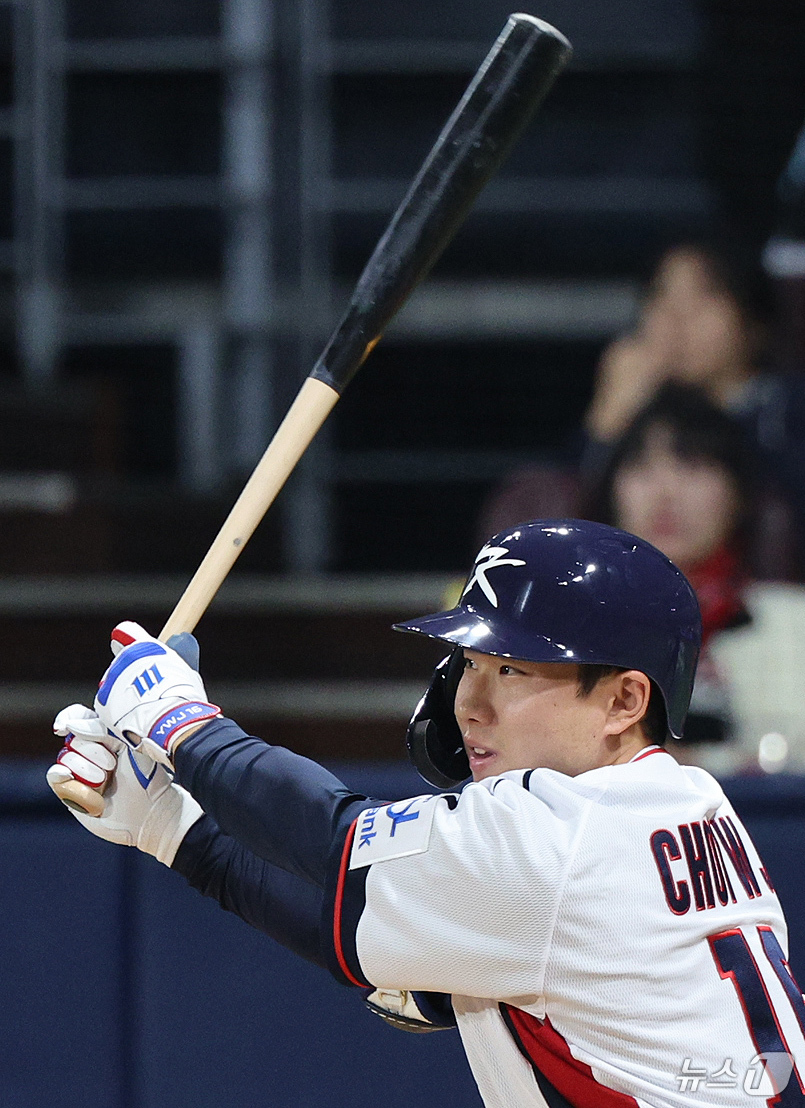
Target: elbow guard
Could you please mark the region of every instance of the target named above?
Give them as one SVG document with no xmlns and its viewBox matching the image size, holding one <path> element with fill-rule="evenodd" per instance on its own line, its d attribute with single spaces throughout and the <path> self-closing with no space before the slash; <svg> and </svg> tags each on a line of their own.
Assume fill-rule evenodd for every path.
<svg viewBox="0 0 805 1108">
<path fill-rule="evenodd" d="M 457 1025 L 448 994 L 377 989 L 365 996 L 364 1001 L 368 1009 L 379 1016 L 392 1026 L 413 1033 L 423 1033 L 452 1028 Z"/>
</svg>

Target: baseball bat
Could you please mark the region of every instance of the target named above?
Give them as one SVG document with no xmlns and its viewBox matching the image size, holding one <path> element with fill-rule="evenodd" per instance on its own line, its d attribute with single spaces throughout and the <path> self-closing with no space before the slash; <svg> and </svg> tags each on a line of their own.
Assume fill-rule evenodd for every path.
<svg viewBox="0 0 805 1108">
<path fill-rule="evenodd" d="M 451 241 L 481 189 L 499 168 L 572 53 L 568 40 L 552 26 L 530 15 L 512 14 L 437 139 L 364 268 L 344 314 L 159 636 L 164 641 L 177 632 L 193 630 L 261 519 L 345 389 L 381 337 L 385 328 Z M 60 798 L 92 816 L 104 810 L 100 792 L 73 780 L 58 787 Z"/>
</svg>

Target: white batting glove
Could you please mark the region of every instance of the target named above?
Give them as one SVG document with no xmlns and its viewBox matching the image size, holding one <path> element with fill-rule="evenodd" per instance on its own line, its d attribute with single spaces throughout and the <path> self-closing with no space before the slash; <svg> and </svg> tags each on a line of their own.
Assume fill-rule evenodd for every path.
<svg viewBox="0 0 805 1108">
<path fill-rule="evenodd" d="M 72 778 L 97 789 L 107 785 L 104 795 L 105 807 L 101 817 L 87 816 L 71 807 L 70 811 L 81 824 L 98 837 L 117 844 L 136 847 L 170 866 L 188 830 L 203 814 L 201 807 L 184 789 L 174 783 L 166 768 L 146 755 L 132 751 L 129 745 L 108 734 L 105 726 L 94 712 L 82 705 L 73 705 L 59 713 L 54 722 L 54 731 L 67 739 L 55 765 L 48 770 L 47 779 L 52 788 Z"/>
<path fill-rule="evenodd" d="M 173 745 L 187 728 L 220 715 L 220 708 L 208 702 L 201 676 L 177 652 L 150 635 L 136 623 L 126 620 L 113 630 L 111 638 L 112 651 L 116 656 L 101 681 L 94 707 L 99 719 L 115 736 L 157 761 L 170 766 Z"/>
<path fill-rule="evenodd" d="M 56 735 L 63 737 L 65 741 L 55 763 L 47 770 L 47 779 L 52 788 L 67 781 L 76 780 L 85 785 L 102 791 L 116 767 L 116 759 L 111 750 L 102 745 L 101 740 L 107 737 L 106 729 L 92 710 L 82 704 L 74 704 L 62 710 L 54 720 L 53 729 Z"/>
</svg>

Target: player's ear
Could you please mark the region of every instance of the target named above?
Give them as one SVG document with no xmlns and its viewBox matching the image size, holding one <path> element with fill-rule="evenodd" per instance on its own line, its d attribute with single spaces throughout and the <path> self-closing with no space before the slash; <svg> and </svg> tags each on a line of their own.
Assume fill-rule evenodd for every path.
<svg viewBox="0 0 805 1108">
<path fill-rule="evenodd" d="M 622 734 L 630 727 L 641 721 L 646 715 L 651 694 L 651 683 L 647 675 L 637 670 L 625 670 L 612 675 L 608 711 L 607 732 L 614 736 Z"/>
</svg>

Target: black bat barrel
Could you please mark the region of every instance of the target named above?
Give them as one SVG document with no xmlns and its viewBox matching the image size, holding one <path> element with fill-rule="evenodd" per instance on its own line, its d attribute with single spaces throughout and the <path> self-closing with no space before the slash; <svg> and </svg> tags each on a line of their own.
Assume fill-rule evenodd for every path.
<svg viewBox="0 0 805 1108">
<path fill-rule="evenodd" d="M 342 319 L 310 374 L 341 393 L 381 336 L 384 329 L 451 240 L 481 189 L 498 169 L 573 52 L 567 39 L 552 26 L 528 14 L 513 14 L 450 117 L 366 265 Z"/>
</svg>

